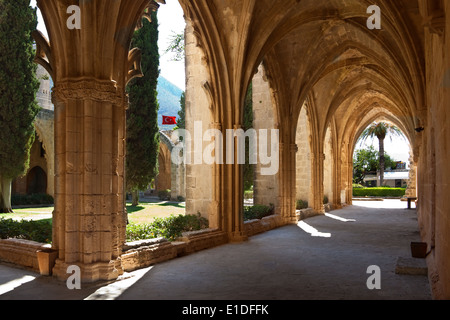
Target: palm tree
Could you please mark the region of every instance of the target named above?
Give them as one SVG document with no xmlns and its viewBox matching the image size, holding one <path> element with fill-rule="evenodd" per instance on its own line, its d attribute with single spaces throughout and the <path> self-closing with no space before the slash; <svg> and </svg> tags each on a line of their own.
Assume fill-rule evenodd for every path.
<svg viewBox="0 0 450 320">
<path fill-rule="evenodd" d="M 385 157 L 384 144 L 384 140 L 388 135 L 392 140 L 392 136 L 404 137 L 404 136 L 400 129 L 394 125 L 384 122 L 374 122 L 368 127 L 364 130 L 359 139 L 360 142 L 363 143 L 369 138 L 373 139 L 374 137 L 378 138 L 379 142 L 379 153 L 380 175 L 380 185 L 381 187 L 384 183 Z"/>
</svg>

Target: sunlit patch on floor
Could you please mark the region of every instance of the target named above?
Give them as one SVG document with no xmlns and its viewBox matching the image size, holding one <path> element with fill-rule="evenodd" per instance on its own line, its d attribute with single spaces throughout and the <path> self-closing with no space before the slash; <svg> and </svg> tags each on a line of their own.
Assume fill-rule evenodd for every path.
<svg viewBox="0 0 450 320">
<path fill-rule="evenodd" d="M 320 237 L 329 238 L 331 237 L 331 233 L 323 233 L 319 231 L 315 228 L 303 221 L 300 221 L 298 224 L 299 227 L 303 230 L 308 233 L 313 237 Z"/>
</svg>

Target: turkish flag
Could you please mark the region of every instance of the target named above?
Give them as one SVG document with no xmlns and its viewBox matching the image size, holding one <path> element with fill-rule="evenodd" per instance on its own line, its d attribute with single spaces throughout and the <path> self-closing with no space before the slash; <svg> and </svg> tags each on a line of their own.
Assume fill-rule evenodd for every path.
<svg viewBox="0 0 450 320">
<path fill-rule="evenodd" d="M 166 125 L 175 125 L 177 124 L 176 119 L 176 117 L 163 116 L 163 123 L 161 124 Z"/>
</svg>

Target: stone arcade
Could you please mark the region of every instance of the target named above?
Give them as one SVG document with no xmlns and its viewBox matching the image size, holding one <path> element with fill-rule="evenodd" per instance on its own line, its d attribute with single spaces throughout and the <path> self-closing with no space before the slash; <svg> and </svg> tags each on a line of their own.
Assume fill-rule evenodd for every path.
<svg viewBox="0 0 450 320">
<path fill-rule="evenodd" d="M 255 81 L 254 100 L 257 108 L 267 105 L 267 122 L 262 121 L 257 125 L 278 129 L 280 133 L 279 157 L 280 169 L 277 176 L 262 178 L 256 183 L 259 195 L 264 195 L 267 185 L 274 185 L 270 201 L 275 204 L 279 225 L 296 223 L 297 181 L 310 181 L 309 203 L 318 212 L 323 212 L 323 198 L 326 191 L 335 208 L 352 202 L 352 157 L 355 141 L 367 124 L 381 117 L 396 124 L 407 136 L 413 149 L 412 160 L 416 168 L 419 224 L 423 241 L 428 243 L 431 253 L 428 257 L 429 276 L 435 298 L 450 298 L 450 205 L 447 199 L 450 150 L 448 104 L 450 97 L 448 78 L 450 65 L 450 2 L 441 0 L 377 0 L 381 15 L 381 29 L 367 29 L 367 1 L 291 0 L 278 1 L 268 0 L 180 0 L 187 23 L 186 41 L 187 77 L 186 106 L 188 131 L 196 121 L 202 121 L 205 129 L 242 129 L 244 99 L 249 83 Z M 150 0 L 94 0 L 90 1 L 38 0 L 49 34 L 49 41 L 36 33 L 38 57 L 54 80 L 53 101 L 55 108 L 55 200 L 53 246 L 59 253 L 53 273 L 60 278 L 66 277 L 67 266 L 80 265 L 83 282 L 117 278 L 123 271 L 123 246 L 125 242 L 124 181 L 125 109 L 128 103 L 124 88 L 130 79 L 140 74 L 138 50 L 130 48 L 132 32 L 146 10 L 156 10 L 159 4 Z M 242 167 L 237 164 L 187 165 L 186 172 L 187 212 L 201 212 L 208 216 L 212 233 L 228 241 L 244 241 L 248 237 L 242 216 L 243 190 Z M 79 3 L 81 15 L 80 29 L 67 29 L 67 7 Z M 308 166 L 312 168 L 310 177 L 302 177 L 296 166 Z M 309 144 L 309 159 L 302 155 L 302 149 Z M 307 140 L 298 139 L 300 130 L 307 133 Z"/>
</svg>

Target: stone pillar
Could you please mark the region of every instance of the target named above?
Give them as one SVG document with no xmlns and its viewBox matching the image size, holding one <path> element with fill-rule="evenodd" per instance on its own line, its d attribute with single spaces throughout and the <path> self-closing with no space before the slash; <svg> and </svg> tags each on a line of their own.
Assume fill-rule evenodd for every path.
<svg viewBox="0 0 450 320">
<path fill-rule="evenodd" d="M 124 198 L 125 117 L 127 102 L 125 86 L 132 78 L 141 75 L 139 50 L 129 51 L 131 39 L 137 23 L 146 9 L 155 11 L 158 6 L 155 2 L 147 0 L 102 0 L 78 1 L 79 15 L 67 14 L 68 7 L 75 3 L 67 0 L 38 0 L 37 5 L 41 9 L 50 39 L 50 43 L 38 32 L 34 33 L 37 51 L 36 61 L 43 65 L 54 80 L 52 99 L 55 106 L 55 209 L 53 215 L 53 248 L 59 252 L 53 274 L 62 279 L 68 278 L 67 269 L 73 264 L 80 268 L 82 282 L 116 279 L 122 272 L 120 257 L 125 237 L 126 216 Z M 75 28 L 69 23 L 72 19 L 79 20 Z"/>
<path fill-rule="evenodd" d="M 296 157 L 297 158 L 296 169 L 296 187 L 297 191 L 296 200 L 308 201 L 309 205 L 311 201 L 310 197 L 311 189 L 311 152 L 309 139 L 310 131 L 309 118 L 308 120 L 307 112 L 305 107 L 303 107 L 300 113 L 298 125 L 297 124 L 296 143 L 299 150 Z"/>
<path fill-rule="evenodd" d="M 54 273 L 64 279 L 68 265 L 76 265 L 81 268 L 83 280 L 88 282 L 103 279 L 107 280 L 116 278 L 122 272 L 119 257 L 123 240 L 125 222 L 124 211 L 124 171 L 125 109 L 121 97 L 117 95 L 117 89 L 113 81 L 100 81 L 92 78 L 79 81 L 70 80 L 57 83 L 53 92 L 53 102 L 55 106 L 55 130 L 56 180 L 53 242 L 55 247 L 60 251 Z"/>
<path fill-rule="evenodd" d="M 334 209 L 342 209 L 341 194 L 341 185 L 342 181 L 341 174 L 341 150 L 340 145 L 335 137 L 332 141 L 333 167 L 332 172 L 333 170 L 332 177 L 333 181 L 332 184 L 333 192 L 333 196 L 332 201 Z"/>
<path fill-rule="evenodd" d="M 243 166 L 238 163 L 238 155 L 239 153 L 237 139 L 235 138 L 229 140 L 224 137 L 223 146 L 224 164 L 216 164 L 215 169 L 216 175 L 215 180 L 221 187 L 215 189 L 215 201 L 220 204 L 219 209 L 224 225 L 224 231 L 226 231 L 231 242 L 242 242 L 248 239 L 244 229 L 243 212 Z M 236 124 L 231 128 L 226 128 L 224 132 L 233 129 L 235 132 L 242 129 L 242 125 Z M 233 151 L 234 157 L 230 157 L 230 151 Z M 227 159 L 230 160 L 234 158 L 231 164 Z"/>
<path fill-rule="evenodd" d="M 277 213 L 281 215 L 284 223 L 288 224 L 297 223 L 296 210 L 296 155 L 298 151 L 297 145 L 293 143 L 288 143 L 280 142 L 280 153 L 279 192 L 279 209 Z"/>
<path fill-rule="evenodd" d="M 186 65 L 186 130 L 190 134 L 192 139 L 198 139 L 199 142 L 203 142 L 202 138 L 204 133 L 213 126 L 211 106 L 211 102 L 202 86 L 209 77 L 203 52 L 195 35 L 193 26 L 191 21 L 187 18 L 186 22 L 185 39 Z M 211 228 L 219 228 L 220 226 L 218 214 L 213 201 L 213 195 L 215 188 L 213 179 L 215 175 L 213 166 L 206 164 L 202 161 L 196 163 L 194 153 L 195 147 L 193 142 L 190 149 L 186 146 L 186 156 L 191 161 L 185 164 L 186 214 L 200 214 L 208 219 Z M 203 145 L 201 148 L 198 152 L 203 152 Z M 196 123 L 202 126 L 194 127 Z"/>
<path fill-rule="evenodd" d="M 333 203 L 333 199 L 334 195 L 333 190 L 333 166 L 334 162 L 333 155 L 332 132 L 331 128 L 329 128 L 326 135 L 325 140 L 325 151 L 324 174 L 324 194 L 328 199 L 328 203 Z"/>
<path fill-rule="evenodd" d="M 417 164 L 418 163 L 414 162 L 414 158 L 412 155 L 409 160 L 410 162 L 410 166 L 409 177 L 405 194 L 406 197 L 417 197 L 417 183 L 416 179 L 417 173 Z"/>
<path fill-rule="evenodd" d="M 315 212 L 321 214 L 325 213 L 323 201 L 324 195 L 324 185 L 323 181 L 324 167 L 325 154 L 313 152 L 311 155 L 311 165 L 312 171 L 311 178 L 312 176 L 311 187 L 311 194 L 310 198 L 312 199 L 310 206 Z"/>
<path fill-rule="evenodd" d="M 347 166 L 347 181 L 346 185 L 347 185 L 346 191 L 347 195 L 347 203 L 348 205 L 352 205 L 353 203 L 353 160 L 352 156 L 349 155 L 348 158 L 349 160 Z"/>
<path fill-rule="evenodd" d="M 253 81 L 253 128 L 258 132 L 262 129 L 268 130 L 268 132 L 276 127 L 276 117 L 272 100 L 270 86 L 266 77 L 265 76 L 262 64 L 258 69 L 258 73 L 254 76 Z M 272 175 L 261 175 L 262 165 L 259 161 L 255 166 L 254 185 L 254 204 L 268 205 L 273 204 L 276 208 L 278 205 L 278 174 Z"/>
</svg>

